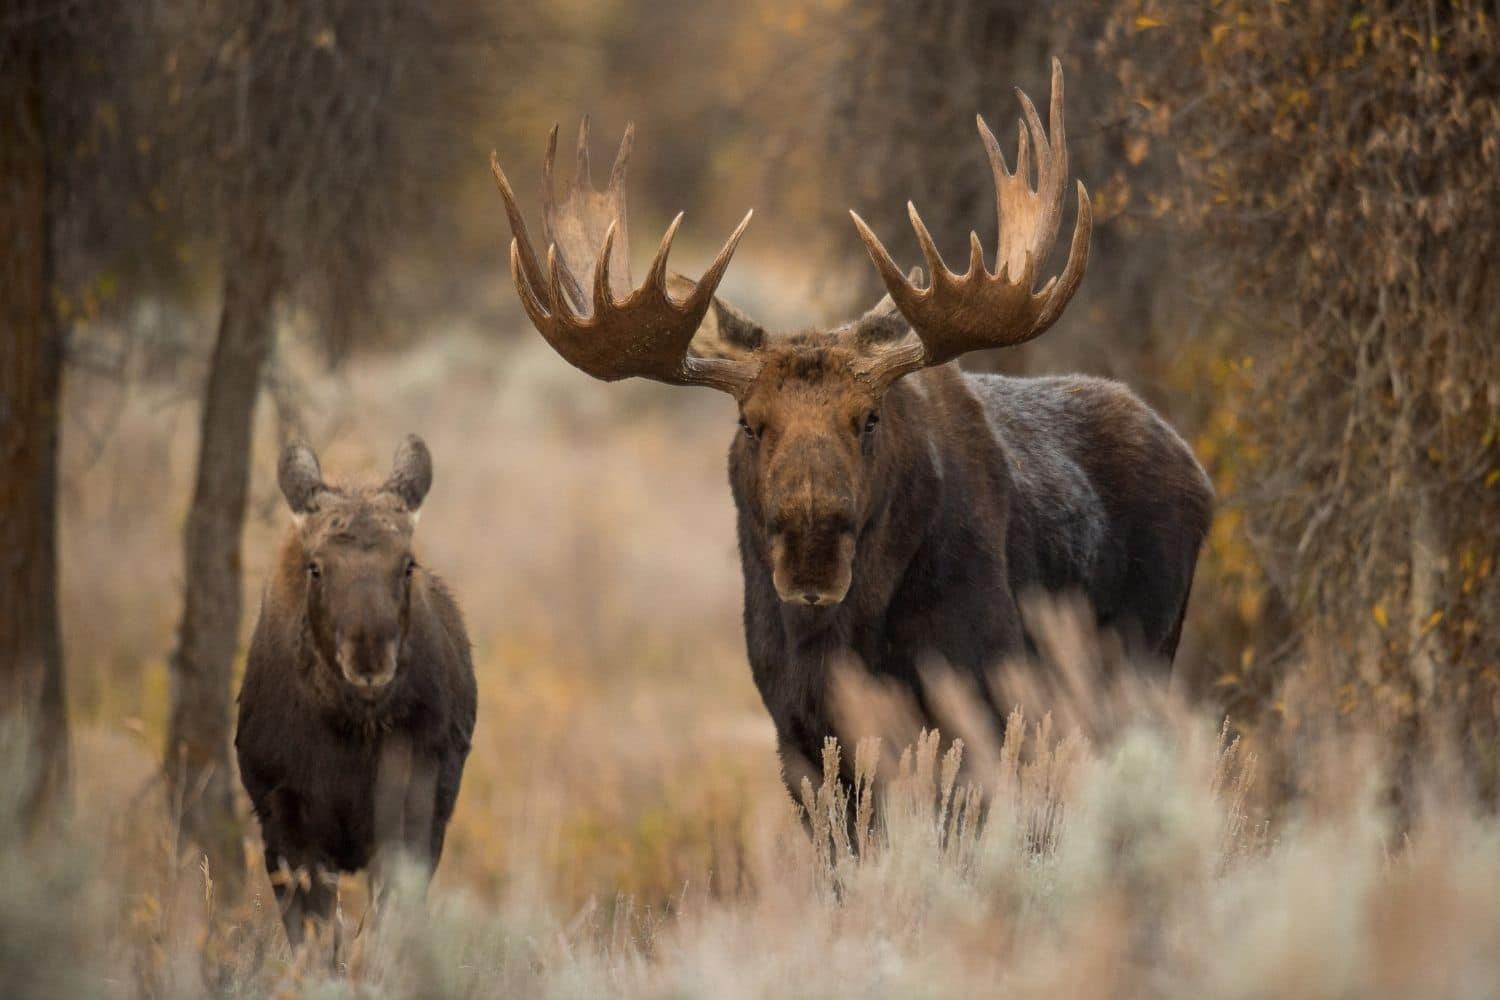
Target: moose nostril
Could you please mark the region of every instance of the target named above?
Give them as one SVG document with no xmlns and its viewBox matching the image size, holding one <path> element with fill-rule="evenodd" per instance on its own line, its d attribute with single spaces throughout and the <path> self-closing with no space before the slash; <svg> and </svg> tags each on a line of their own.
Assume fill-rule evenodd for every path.
<svg viewBox="0 0 1500 1000">
<path fill-rule="evenodd" d="M 807 592 L 803 594 L 803 601 L 809 605 L 816 605 L 820 599 L 818 594 L 811 592 Z"/>
</svg>

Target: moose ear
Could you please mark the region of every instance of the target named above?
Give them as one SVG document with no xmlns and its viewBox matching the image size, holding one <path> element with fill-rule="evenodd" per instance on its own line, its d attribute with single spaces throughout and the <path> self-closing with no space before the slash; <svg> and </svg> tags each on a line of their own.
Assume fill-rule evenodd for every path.
<svg viewBox="0 0 1500 1000">
<path fill-rule="evenodd" d="M 747 315 L 730 304 L 715 296 L 704 324 L 706 328 L 711 322 L 717 340 L 737 350 L 754 351 L 763 348 L 766 335 L 765 330 Z M 700 327 L 700 335 L 705 331 Z"/>
<path fill-rule="evenodd" d="M 324 488 L 318 458 L 312 448 L 303 441 L 293 441 L 286 446 L 280 458 L 278 468 L 278 480 L 279 486 L 291 510 L 300 517 L 316 510 L 315 497 Z"/>
<path fill-rule="evenodd" d="M 430 451 L 420 437 L 410 433 L 396 452 L 393 470 L 385 485 L 386 490 L 397 496 L 410 512 L 417 512 L 432 485 L 432 463 Z"/>
</svg>

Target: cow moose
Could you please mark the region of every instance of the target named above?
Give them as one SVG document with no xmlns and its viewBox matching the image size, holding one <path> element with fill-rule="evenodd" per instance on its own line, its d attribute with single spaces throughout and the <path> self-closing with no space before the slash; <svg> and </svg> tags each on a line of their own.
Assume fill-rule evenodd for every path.
<svg viewBox="0 0 1500 1000">
<path fill-rule="evenodd" d="M 438 864 L 475 724 L 477 695 L 470 646 L 459 608 L 446 586 L 414 558 L 411 538 L 433 477 L 430 453 L 421 439 L 410 435 L 397 451 L 393 472 L 382 484 L 324 482 L 316 454 L 305 443 L 288 444 L 279 462 L 279 484 L 294 518 L 265 589 L 239 700 L 236 745 L 241 778 L 262 830 L 265 860 L 291 945 L 301 945 L 309 925 L 324 926 L 335 909 L 338 873 L 371 869 L 372 882 L 382 883 L 382 866 L 396 853 L 405 853 L 431 872 Z"/>
<path fill-rule="evenodd" d="M 1061 67 L 1053 60 L 1049 134 L 1030 100 L 1018 91 L 1023 116 L 1013 171 L 982 117 L 977 119 L 997 196 L 999 244 L 992 271 L 976 234 L 965 273 L 949 271 L 914 206 L 907 208 L 931 278 L 903 274 L 861 217 L 850 214 L 889 295 L 863 316 L 836 328 L 775 337 L 714 294 L 751 217 L 748 213 L 698 281 L 667 277 L 667 259 L 682 216 L 669 225 L 641 286 L 630 281 L 626 245 L 624 177 L 634 134 L 628 127 L 605 190 L 595 190 L 589 176 L 586 118 L 579 137 L 577 177 L 561 203 L 553 197 L 554 126 L 544 162 L 543 217 L 549 247 L 544 261 L 535 250 L 511 187 L 493 154 L 491 165 L 509 217 L 511 276 L 530 322 L 565 360 L 602 381 L 637 376 L 675 385 L 703 385 L 731 394 L 739 407 L 739 428 L 728 455 L 744 581 L 744 627 L 754 680 L 775 724 L 785 779 L 793 794 L 834 727 L 829 665 L 852 653 L 872 675 L 905 688 L 927 716 L 918 667 L 934 656 L 976 682 L 1003 659 L 1029 648 L 1018 600 L 1034 592 L 1079 593 L 1133 655 L 1169 664 L 1175 653 L 1198 554 L 1212 516 L 1212 486 L 1183 439 L 1141 400 L 1117 382 L 1083 376 L 1024 378 L 966 372 L 951 362 L 968 352 L 1019 344 L 1043 334 L 1058 318 L 1084 277 L 1091 230 L 1090 204 L 1081 181 L 1070 251 L 1061 275 L 1034 287 L 1059 233 L 1068 175 Z"/>
</svg>

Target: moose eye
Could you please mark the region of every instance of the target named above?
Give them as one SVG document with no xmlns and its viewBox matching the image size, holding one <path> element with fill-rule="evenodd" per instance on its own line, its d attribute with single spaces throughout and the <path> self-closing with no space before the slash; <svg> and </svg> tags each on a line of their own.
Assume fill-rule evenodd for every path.
<svg viewBox="0 0 1500 1000">
<path fill-rule="evenodd" d="M 413 559 L 407 559 L 404 568 L 404 573 L 405 577 L 409 578 L 413 576 L 416 564 Z"/>
<path fill-rule="evenodd" d="M 866 435 L 874 432 L 879 422 L 879 414 L 872 412 L 864 420 L 863 431 Z"/>
<path fill-rule="evenodd" d="M 754 428 L 753 429 L 747 420 L 742 414 L 739 419 L 739 426 L 748 438 L 754 439 L 758 436 Z"/>
<path fill-rule="evenodd" d="M 307 566 L 307 571 L 310 577 L 314 579 L 319 579 L 321 576 L 321 566 L 316 562 L 309 562 Z"/>
</svg>

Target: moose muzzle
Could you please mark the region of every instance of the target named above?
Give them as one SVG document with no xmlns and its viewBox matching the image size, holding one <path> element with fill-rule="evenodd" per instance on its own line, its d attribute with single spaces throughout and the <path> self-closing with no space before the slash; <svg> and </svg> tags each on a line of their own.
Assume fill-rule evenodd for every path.
<svg viewBox="0 0 1500 1000">
<path fill-rule="evenodd" d="M 338 666 L 344 678 L 359 695 L 369 698 L 377 697 L 393 679 L 397 668 L 399 638 L 394 630 L 371 630 L 340 638 L 337 653 Z"/>
<path fill-rule="evenodd" d="M 855 539 L 853 533 L 836 525 L 814 524 L 773 535 L 771 550 L 774 585 L 781 600 L 785 603 L 821 607 L 835 605 L 843 601 L 851 585 Z"/>
</svg>

